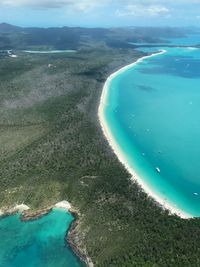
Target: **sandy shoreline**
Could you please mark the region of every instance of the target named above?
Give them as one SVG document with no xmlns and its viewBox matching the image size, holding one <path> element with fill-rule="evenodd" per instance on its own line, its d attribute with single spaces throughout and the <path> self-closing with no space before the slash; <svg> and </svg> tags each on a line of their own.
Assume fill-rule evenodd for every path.
<svg viewBox="0 0 200 267">
<path fill-rule="evenodd" d="M 136 181 L 148 195 L 154 199 L 158 204 L 162 206 L 162 208 L 169 210 L 171 214 L 175 214 L 184 219 L 192 218 L 192 216 L 179 209 L 174 205 L 168 202 L 163 198 L 157 195 L 143 180 L 128 163 L 126 156 L 118 145 L 114 138 L 113 137 L 111 132 L 107 124 L 106 120 L 104 116 L 104 107 L 106 103 L 109 87 L 111 80 L 123 72 L 133 67 L 144 60 L 148 58 L 156 56 L 167 52 L 165 49 L 157 53 L 153 53 L 152 55 L 142 57 L 135 62 L 124 67 L 115 72 L 108 77 L 104 85 L 100 101 L 98 112 L 99 119 L 101 127 L 106 138 L 109 144 L 120 161 L 122 163 L 132 176 L 132 179 Z"/>
<path fill-rule="evenodd" d="M 13 207 L 8 209 L 7 208 L 3 209 L 0 209 L 0 217 L 7 214 L 9 215 L 14 214 L 20 212 L 18 213 L 22 213 L 26 211 L 30 210 L 30 207 L 24 204 L 18 204 Z M 72 208 L 71 204 L 67 201 L 65 200 L 62 201 L 57 203 L 53 206 L 47 209 L 54 208 L 58 208 L 63 209 L 70 212 L 70 211 Z"/>
<path fill-rule="evenodd" d="M 23 212 L 30 209 L 29 208 L 27 205 L 23 204 L 20 204 L 13 207 L 14 208 L 6 209 L 0 209 L 0 217 L 5 215 L 7 214 L 9 215 L 10 213 L 10 215 L 18 212 L 22 213 Z"/>
</svg>

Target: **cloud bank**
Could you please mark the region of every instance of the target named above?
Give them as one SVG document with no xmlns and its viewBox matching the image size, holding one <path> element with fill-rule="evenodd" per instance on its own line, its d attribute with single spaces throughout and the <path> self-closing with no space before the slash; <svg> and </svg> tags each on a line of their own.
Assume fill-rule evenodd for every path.
<svg viewBox="0 0 200 267">
<path fill-rule="evenodd" d="M 114 1 L 110 0 L 100 0 L 102 1 L 96 0 L 1 0 L 0 3 L 1 5 L 20 6 L 45 7 L 43 8 L 57 8 L 65 6 L 72 6 L 93 5 L 98 5 L 102 4 L 119 5 L 123 6 L 126 5 L 150 5 L 148 6 L 155 5 L 163 5 L 175 3 L 178 4 L 191 4 L 200 3 L 200 0 L 175 0 L 177 1 L 171 0 L 122 0 L 118 0 Z"/>
<path fill-rule="evenodd" d="M 98 0 L 79 0 L 75 1 L 71 0 L 1 0 L 0 3 L 2 5 L 10 6 L 15 7 L 22 7 L 41 8 L 48 9 L 65 8 L 78 9 L 83 10 L 89 8 L 94 8 L 100 5 Z M 110 2 L 108 1 L 101 1 L 101 3 L 106 2 Z"/>
<path fill-rule="evenodd" d="M 125 6 L 122 10 L 118 9 L 116 11 L 116 15 L 120 17 L 131 16 L 141 17 L 148 16 L 164 16 L 169 15 L 170 11 L 167 7 L 158 5 L 151 5 L 147 6 L 143 5 L 137 5 L 133 4 L 135 5 L 129 5 Z"/>
<path fill-rule="evenodd" d="M 30 16 L 32 16 L 32 21 L 34 21 L 34 26 L 37 17 L 38 24 L 44 25 L 43 20 L 47 21 L 45 25 L 66 24 L 68 23 L 74 25 L 80 24 L 85 25 L 103 25 L 107 26 L 112 25 L 118 25 L 122 26 L 127 25 L 174 25 L 195 25 L 199 22 L 200 6 L 200 0 L 0 0 L 0 20 L 9 21 L 11 22 L 20 21 L 21 15 L 26 23 L 31 20 Z M 27 13 L 29 17 L 24 18 Z"/>
</svg>

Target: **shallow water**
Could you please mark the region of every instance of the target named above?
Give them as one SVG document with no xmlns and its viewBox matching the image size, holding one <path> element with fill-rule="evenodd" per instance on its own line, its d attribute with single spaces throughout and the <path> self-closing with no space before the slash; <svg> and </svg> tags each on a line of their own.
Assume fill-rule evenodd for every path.
<svg viewBox="0 0 200 267">
<path fill-rule="evenodd" d="M 172 206 L 193 216 L 200 216 L 200 116 L 200 49 L 194 49 L 190 48 L 165 48 L 167 53 L 148 58 L 130 69 L 122 73 L 113 79 L 108 91 L 107 104 L 104 109 L 104 115 L 108 126 L 115 140 L 125 155 L 128 163 L 137 173 L 142 178 L 143 182 L 160 197 Z M 156 168 L 159 168 L 161 172 L 159 174 Z M 193 42 L 188 39 L 188 43 Z"/>
<path fill-rule="evenodd" d="M 70 213 L 60 209 L 53 209 L 52 212 L 38 220 L 27 222 L 20 222 L 20 214 L 10 216 L 0 219 L 0 266 L 3 267 L 83 267 L 83 265 L 66 244 L 64 239 L 66 232 L 74 218 Z"/>
</svg>

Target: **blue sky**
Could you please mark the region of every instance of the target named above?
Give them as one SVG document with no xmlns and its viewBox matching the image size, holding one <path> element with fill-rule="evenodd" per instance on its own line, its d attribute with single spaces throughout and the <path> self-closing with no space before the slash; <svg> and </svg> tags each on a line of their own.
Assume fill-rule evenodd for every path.
<svg viewBox="0 0 200 267">
<path fill-rule="evenodd" d="M 200 20 L 200 0 L 134 0 L 0 0 L 0 22 L 6 22 L 21 26 L 41 26 L 45 27 L 54 26 L 78 26 L 97 27 L 140 26 L 199 26 Z"/>
</svg>

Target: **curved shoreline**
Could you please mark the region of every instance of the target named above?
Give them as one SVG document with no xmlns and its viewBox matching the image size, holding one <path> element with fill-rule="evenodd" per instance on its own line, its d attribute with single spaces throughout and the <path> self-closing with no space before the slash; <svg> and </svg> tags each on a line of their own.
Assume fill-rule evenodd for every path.
<svg viewBox="0 0 200 267">
<path fill-rule="evenodd" d="M 144 191 L 145 192 L 151 197 L 164 209 L 165 209 L 169 210 L 171 214 L 175 214 L 183 219 L 188 219 L 194 217 L 189 214 L 183 211 L 178 209 L 175 205 L 166 202 L 166 199 L 159 196 L 149 187 L 137 173 L 129 164 L 124 153 L 113 136 L 111 131 L 106 121 L 104 114 L 104 108 L 106 104 L 108 93 L 109 87 L 112 80 L 113 79 L 120 74 L 125 71 L 135 66 L 139 63 L 143 62 L 145 59 L 153 57 L 167 52 L 166 50 L 162 50 L 157 53 L 154 53 L 150 55 L 140 58 L 135 62 L 123 67 L 112 74 L 108 77 L 104 85 L 102 93 L 98 110 L 98 115 L 100 123 L 103 133 L 107 140 L 110 146 L 118 158 L 119 160 L 125 167 L 132 176 L 132 179 L 137 182 Z"/>
<path fill-rule="evenodd" d="M 72 207 L 72 206 L 68 201 L 64 200 L 63 200 L 47 208 L 41 210 L 33 211 L 30 210 L 30 207 L 24 204 L 16 205 L 12 208 L 8 208 L 0 209 L 0 219 L 9 216 L 17 214 L 15 213 L 19 213 L 21 214 L 20 219 L 22 222 L 27 222 L 40 219 L 41 218 L 47 215 L 55 208 L 64 210 L 70 213 L 74 218 L 74 219 L 71 223 L 70 227 L 67 229 L 66 234 L 64 238 L 67 243 L 76 257 L 78 257 L 80 261 L 81 261 L 88 267 L 92 267 L 94 266 L 92 261 L 88 255 L 87 256 L 87 251 L 82 251 L 82 250 L 79 245 L 74 241 L 74 237 L 76 233 L 76 227 L 78 226 L 79 222 L 79 217 L 80 215 L 78 211 Z"/>
</svg>

